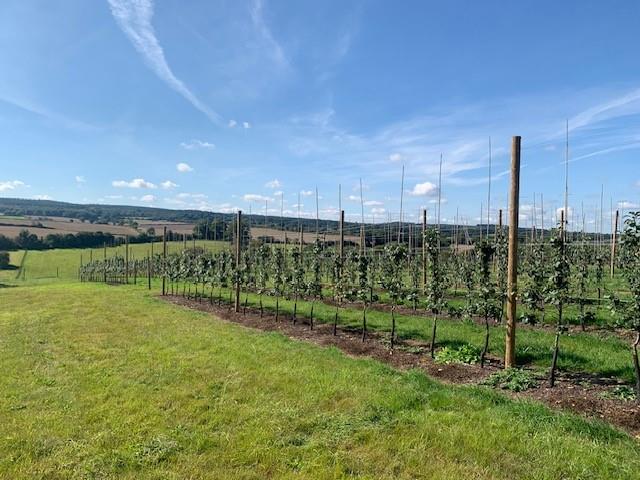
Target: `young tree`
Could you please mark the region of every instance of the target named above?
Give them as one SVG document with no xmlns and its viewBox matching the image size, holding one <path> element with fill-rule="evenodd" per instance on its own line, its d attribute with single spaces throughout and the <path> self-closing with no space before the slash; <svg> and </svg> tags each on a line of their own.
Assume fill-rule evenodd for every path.
<svg viewBox="0 0 640 480">
<path fill-rule="evenodd" d="M 361 252 L 358 256 L 357 261 L 357 281 L 358 285 L 356 293 L 357 299 L 361 301 L 363 305 L 362 320 L 363 329 L 362 330 L 362 341 L 365 342 L 367 333 L 366 314 L 368 301 L 370 297 L 370 283 L 369 279 L 370 267 L 370 261 L 365 253 Z"/>
<path fill-rule="evenodd" d="M 537 242 L 531 246 L 529 254 L 523 263 L 523 269 L 526 275 L 521 291 L 521 300 L 523 305 L 527 307 L 528 311 L 525 315 L 525 322 L 531 324 L 535 324 L 538 320 L 538 313 L 541 317 L 541 321 L 544 322 L 544 310 L 545 276 L 544 253 L 544 244 Z"/>
<path fill-rule="evenodd" d="M 548 281 L 547 296 L 547 302 L 556 305 L 558 314 L 552 361 L 549 376 L 549 383 L 550 387 L 554 387 L 559 350 L 559 342 L 562 332 L 566 331 L 566 327 L 563 322 L 563 308 L 568 298 L 570 266 L 567 259 L 563 229 L 559 228 L 551 240 L 551 274 Z"/>
<path fill-rule="evenodd" d="M 292 251 L 292 264 L 291 281 L 290 283 L 292 291 L 294 294 L 294 307 L 292 315 L 292 321 L 295 326 L 297 320 L 297 304 L 299 295 L 304 292 L 305 287 L 304 268 L 302 264 L 302 259 L 299 251 L 297 248 Z"/>
<path fill-rule="evenodd" d="M 282 249 L 276 247 L 273 257 L 272 267 L 273 273 L 273 283 L 272 294 L 276 296 L 276 321 L 279 321 L 279 301 L 280 297 L 283 293 L 286 280 L 284 264 L 284 258 Z"/>
<path fill-rule="evenodd" d="M 394 348 L 396 332 L 396 325 L 395 310 L 398 304 L 402 299 L 404 292 L 402 269 L 407 257 L 407 251 L 404 244 L 387 244 L 384 248 L 383 273 L 381 279 L 381 285 L 388 293 L 392 301 L 391 312 L 391 321 L 392 319 L 390 342 L 391 349 Z"/>
<path fill-rule="evenodd" d="M 424 239 L 426 246 L 430 279 L 427 286 L 427 294 L 426 303 L 433 316 L 433 323 L 430 347 L 431 358 L 435 358 L 435 346 L 438 315 L 445 309 L 446 303 L 444 299 L 445 291 L 444 273 L 441 267 L 440 257 L 439 234 L 437 230 L 431 229 L 425 230 Z"/>
<path fill-rule="evenodd" d="M 625 221 L 625 227 L 621 238 L 622 250 L 623 275 L 628 285 L 631 296 L 631 301 L 624 303 L 617 298 L 613 307 L 624 326 L 634 330 L 635 334 L 631 347 L 632 360 L 636 377 L 636 400 L 640 403 L 640 364 L 638 354 L 638 347 L 640 343 L 640 211 L 629 213 Z"/>
<path fill-rule="evenodd" d="M 585 239 L 583 234 L 581 241 L 573 248 L 572 262 L 575 266 L 575 274 L 573 277 L 575 280 L 576 298 L 579 308 L 579 320 L 582 330 L 585 331 L 587 321 L 593 317 L 593 312 L 585 312 L 585 308 L 588 303 L 588 289 L 591 278 L 590 269 L 592 256 L 590 249 L 585 243 Z"/>
<path fill-rule="evenodd" d="M 476 274 L 478 282 L 477 298 L 475 304 L 475 308 L 478 314 L 484 318 L 485 330 L 485 336 L 483 348 L 480 359 L 482 369 L 484 366 L 489 346 L 490 331 L 489 318 L 498 319 L 500 311 L 497 300 L 495 287 L 491 277 L 491 265 L 492 257 L 495 251 L 493 246 L 484 240 L 478 247 L 478 262 Z"/>
<path fill-rule="evenodd" d="M 322 297 L 321 268 L 321 263 L 322 247 L 320 242 L 317 238 L 312 249 L 311 266 L 310 264 L 311 276 L 305 287 L 306 294 L 312 298 L 310 313 L 310 327 L 313 331 L 314 323 L 314 308 L 316 300 Z"/>
<path fill-rule="evenodd" d="M 270 269 L 269 262 L 269 248 L 263 244 L 257 250 L 255 259 L 256 263 L 255 267 L 256 273 L 256 286 L 259 297 L 260 318 L 262 318 L 264 310 L 263 307 L 263 295 L 266 291 L 269 279 L 269 273 Z"/>
</svg>

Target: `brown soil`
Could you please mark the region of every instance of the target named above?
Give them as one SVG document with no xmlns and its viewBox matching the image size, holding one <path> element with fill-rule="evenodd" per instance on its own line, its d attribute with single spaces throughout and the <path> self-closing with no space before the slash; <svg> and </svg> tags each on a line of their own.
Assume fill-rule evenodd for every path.
<svg viewBox="0 0 640 480">
<path fill-rule="evenodd" d="M 491 356 L 483 369 L 479 365 L 451 364 L 447 365 L 434 362 L 429 355 L 428 347 L 425 343 L 411 340 L 399 343 L 393 352 L 389 349 L 388 336 L 382 336 L 376 332 L 368 332 L 366 341 L 362 342 L 361 331 L 338 327 L 337 335 L 333 335 L 333 325 L 323 323 L 314 325 L 313 331 L 307 318 L 298 318 L 295 325 L 288 316 L 281 315 L 279 321 L 275 321 L 275 316 L 267 313 L 260 319 L 259 311 L 247 308 L 246 313 L 235 313 L 226 305 L 211 305 L 206 299 L 201 302 L 179 296 L 169 296 L 161 297 L 172 303 L 212 314 L 225 320 L 264 331 L 277 331 L 289 337 L 325 346 L 335 346 L 350 356 L 374 358 L 400 369 L 418 368 L 434 378 L 449 384 L 476 384 L 503 367 L 501 360 Z M 628 432 L 640 440 L 640 405 L 634 402 L 603 398 L 602 393 L 618 383 L 609 378 L 601 378 L 589 375 L 581 375 L 558 372 L 555 388 L 548 388 L 543 381 L 540 386 L 518 393 L 504 390 L 510 397 L 538 400 L 555 409 L 568 410 L 588 418 L 604 420 Z"/>
</svg>

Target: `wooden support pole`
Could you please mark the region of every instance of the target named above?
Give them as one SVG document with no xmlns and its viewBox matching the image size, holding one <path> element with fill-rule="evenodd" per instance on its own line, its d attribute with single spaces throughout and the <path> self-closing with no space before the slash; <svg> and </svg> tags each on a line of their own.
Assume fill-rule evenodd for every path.
<svg viewBox="0 0 640 480">
<path fill-rule="evenodd" d="M 427 266 L 426 243 L 425 238 L 426 234 L 427 224 L 427 210 L 423 208 L 422 213 L 422 275 L 423 293 L 426 293 L 427 279 Z"/>
<path fill-rule="evenodd" d="M 344 210 L 341 210 L 340 214 L 339 231 L 339 252 L 341 263 L 344 261 L 344 222 L 345 214 Z"/>
<path fill-rule="evenodd" d="M 242 233 L 241 224 L 241 219 L 242 213 L 239 209 L 237 213 L 236 228 L 236 246 L 235 244 L 236 250 L 235 254 L 236 271 L 235 294 L 235 312 L 239 314 L 240 308 L 240 277 L 239 273 L 241 261 L 240 262 L 241 248 L 241 237 Z"/>
<path fill-rule="evenodd" d="M 107 267 L 106 263 L 107 255 L 106 242 L 104 242 L 103 245 L 103 282 L 106 283 L 107 281 Z"/>
<path fill-rule="evenodd" d="M 511 368 L 516 365 L 515 350 L 516 340 L 517 274 L 518 252 L 518 235 L 519 201 L 520 165 L 521 143 L 521 136 L 514 136 L 512 139 L 511 162 L 510 212 L 508 251 L 507 299 L 507 321 L 505 355 L 505 368 Z"/>
<path fill-rule="evenodd" d="M 125 236 L 125 283 L 128 284 L 129 282 L 129 240 L 128 236 L 129 235 Z"/>
<path fill-rule="evenodd" d="M 148 290 L 151 290 L 151 266 L 152 258 L 154 257 L 148 256 L 147 261 L 147 276 Z"/>
<path fill-rule="evenodd" d="M 610 271 L 610 276 L 613 277 L 615 273 L 615 261 L 616 249 L 617 235 L 619 220 L 619 210 L 616 210 L 611 239 L 611 248 Z"/>
<path fill-rule="evenodd" d="M 167 246 L 167 228 L 165 225 L 163 228 L 163 254 L 162 277 L 162 296 L 166 295 L 166 268 Z"/>
</svg>

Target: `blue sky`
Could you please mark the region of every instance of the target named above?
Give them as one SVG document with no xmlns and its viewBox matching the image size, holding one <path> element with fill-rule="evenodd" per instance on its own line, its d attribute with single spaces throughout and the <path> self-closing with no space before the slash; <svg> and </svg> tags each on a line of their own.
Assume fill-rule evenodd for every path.
<svg viewBox="0 0 640 480">
<path fill-rule="evenodd" d="M 442 218 L 450 222 L 458 211 L 462 222 L 476 223 L 487 203 L 489 138 L 492 144 L 491 219 L 507 201 L 510 136 L 523 136 L 522 223 L 532 222 L 534 194 L 540 223 L 540 194 L 544 195 L 546 225 L 563 202 L 565 121 L 570 121 L 570 205 L 577 224 L 584 209 L 588 229 L 593 229 L 603 185 L 606 232 L 611 204 L 627 210 L 640 203 L 640 4 L 636 1 L 482 1 L 341 1 L 299 2 L 280 0 L 219 1 L 137 0 L 63 0 L 53 1 L 3 0 L 0 13 L 0 195 L 79 202 L 152 205 L 160 207 L 259 212 L 280 213 L 281 199 L 286 214 L 301 214 L 315 217 L 315 187 L 319 192 L 322 218 L 337 218 L 339 184 L 342 188 L 342 205 L 351 220 L 361 218 L 360 182 L 362 178 L 366 220 L 399 218 L 401 167 L 405 167 L 404 218 L 411 220 L 426 206 L 432 219 L 436 210 L 439 158 L 443 154 Z"/>
</svg>

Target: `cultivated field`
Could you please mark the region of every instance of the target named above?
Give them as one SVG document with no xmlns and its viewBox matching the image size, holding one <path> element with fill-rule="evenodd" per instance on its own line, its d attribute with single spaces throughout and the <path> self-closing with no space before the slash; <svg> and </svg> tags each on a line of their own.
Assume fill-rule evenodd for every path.
<svg viewBox="0 0 640 480">
<path fill-rule="evenodd" d="M 122 226 L 106 224 L 94 224 L 77 219 L 73 219 L 61 217 L 39 217 L 35 216 L 23 217 L 10 217 L 0 216 L 0 235 L 4 235 L 11 238 L 17 237 L 20 232 L 25 229 L 39 237 L 43 237 L 50 234 L 73 234 L 83 232 L 100 232 L 123 236 L 128 235 L 133 236 L 138 235 L 139 231 L 127 226 Z"/>
</svg>

